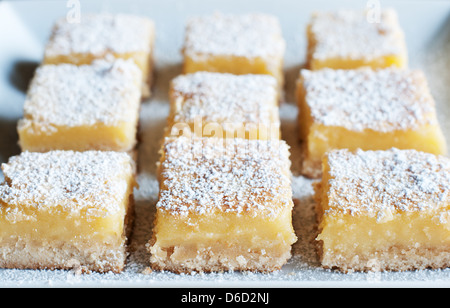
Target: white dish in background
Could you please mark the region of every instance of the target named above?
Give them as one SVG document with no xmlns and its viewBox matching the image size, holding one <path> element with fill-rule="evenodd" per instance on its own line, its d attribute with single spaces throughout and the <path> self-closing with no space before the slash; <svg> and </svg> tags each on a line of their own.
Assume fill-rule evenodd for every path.
<svg viewBox="0 0 450 308">
<path fill-rule="evenodd" d="M 55 286 L 88 287 L 92 286 L 167 287 L 394 287 L 435 287 L 450 286 L 450 270 L 430 270 L 396 273 L 362 273 L 344 274 L 321 269 L 318 265 L 315 250 L 311 243 L 314 237 L 314 218 L 311 199 L 311 181 L 296 174 L 299 154 L 296 132 L 296 117 L 297 109 L 293 99 L 294 83 L 300 68 L 304 63 L 306 47 L 305 27 L 312 11 L 344 8 L 365 9 L 366 1 L 293 1 L 286 0 L 268 1 L 254 0 L 248 1 L 232 0 L 212 1 L 208 0 L 132 1 L 81 1 L 81 13 L 103 11 L 129 13 L 151 17 L 156 23 L 157 34 L 155 59 L 156 67 L 156 80 L 153 96 L 142 104 L 140 162 L 142 171 L 139 177 L 141 187 L 137 192 L 135 229 L 131 244 L 131 253 L 127 269 L 121 274 L 103 274 L 77 275 L 71 271 L 0 270 L 0 287 L 22 286 L 27 287 Z M 287 44 L 285 60 L 286 82 L 286 101 L 281 106 L 282 130 L 283 136 L 291 146 L 294 176 L 293 189 L 296 205 L 294 211 L 294 226 L 299 239 L 293 248 L 293 257 L 281 271 L 270 274 L 234 273 L 183 275 L 162 272 L 144 273 L 148 265 L 148 254 L 143 246 L 150 237 L 154 206 L 157 199 L 158 187 L 154 174 L 158 148 L 168 110 L 168 86 L 171 79 L 181 72 L 181 48 L 184 32 L 184 24 L 188 16 L 211 13 L 215 11 L 238 13 L 251 12 L 266 12 L 279 17 Z M 44 47 L 55 19 L 69 13 L 68 1 L 0 1 L 0 163 L 19 152 L 17 145 L 16 122 L 21 116 L 26 87 L 36 65 L 41 61 Z M 438 116 L 446 138 L 450 141 L 450 82 L 450 1 L 380 1 L 382 6 L 395 8 L 406 36 L 409 53 L 409 67 L 425 70 L 439 111 Z"/>
</svg>

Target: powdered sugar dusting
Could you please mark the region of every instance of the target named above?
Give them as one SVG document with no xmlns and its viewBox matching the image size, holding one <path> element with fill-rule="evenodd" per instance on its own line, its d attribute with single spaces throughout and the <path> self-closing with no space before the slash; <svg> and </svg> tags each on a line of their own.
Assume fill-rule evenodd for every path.
<svg viewBox="0 0 450 308">
<path fill-rule="evenodd" d="M 161 165 L 162 175 L 162 188 L 157 208 L 168 211 L 172 214 L 187 215 L 191 212 L 203 214 L 216 211 L 229 212 L 240 214 L 274 216 L 287 207 L 292 206 L 292 195 L 290 175 L 290 164 L 288 147 L 284 141 L 275 140 L 271 141 L 247 140 L 237 138 L 223 139 L 210 138 L 202 139 L 180 137 L 166 140 L 164 147 L 164 160 Z"/>
<path fill-rule="evenodd" d="M 207 55 L 232 55 L 244 57 L 279 57 L 283 56 L 286 46 L 282 36 L 280 25 L 276 17 L 270 15 L 258 13 L 238 15 L 216 13 L 211 15 L 191 18 L 187 24 L 184 50 L 186 54 L 192 57 Z"/>
<path fill-rule="evenodd" d="M 336 150 L 329 153 L 328 158 L 331 179 L 329 185 L 330 212 L 337 210 L 342 210 L 353 215 L 364 214 L 374 215 L 380 218 L 386 213 L 429 210 L 438 213 L 449 205 L 450 197 L 450 160 L 446 157 L 410 150 L 399 150 L 394 148 L 387 151 L 357 151 L 353 154 L 347 150 Z"/>
<path fill-rule="evenodd" d="M 359 59 L 365 59 L 370 60 L 381 56 L 396 55 L 406 55 L 406 46 L 404 40 L 404 34 L 398 23 L 396 12 L 391 9 L 386 9 L 381 11 L 380 22 L 369 22 L 367 18 L 367 12 L 361 11 L 340 10 L 333 12 L 316 12 L 310 22 L 310 30 L 314 37 L 315 44 L 314 47 L 313 58 L 318 59 L 342 58 Z"/>
<path fill-rule="evenodd" d="M 54 151 L 45 153 L 24 152 L 18 156 L 12 157 L 7 164 L 2 164 L 2 169 L 6 180 L 0 187 L 0 210 L 5 214 L 7 219 L 13 222 L 22 219 L 27 216 L 27 208 L 34 208 L 40 211 L 61 211 L 65 213 L 72 214 L 83 212 L 86 216 L 101 217 L 120 211 L 123 198 L 129 198 L 126 194 L 128 187 L 128 179 L 133 173 L 132 159 L 127 153 L 90 151 L 84 152 L 59 151 Z"/>
<path fill-rule="evenodd" d="M 70 23 L 64 18 L 59 19 L 55 24 L 52 35 L 46 47 L 45 54 L 47 56 L 67 55 L 79 53 L 84 54 L 91 54 L 97 56 L 101 56 L 107 53 L 116 53 L 120 54 L 132 52 L 150 52 L 153 39 L 154 39 L 154 25 L 152 21 L 147 18 L 123 14 L 110 14 L 106 13 L 96 14 L 88 14 L 82 13 L 80 23 Z"/>
<path fill-rule="evenodd" d="M 277 83 L 276 79 L 268 75 L 238 75 L 202 72 L 191 74 L 178 76 L 172 82 L 172 88 L 173 94 L 172 101 L 177 101 L 180 96 L 183 100 L 174 116 L 174 122 L 186 122 L 190 123 L 199 117 L 205 122 L 228 123 L 252 123 L 270 125 L 275 121 L 279 122 L 278 116 L 277 97 Z"/>
<path fill-rule="evenodd" d="M 24 270 L 0 269 L 0 285 L 4 287 L 18 286 L 23 287 L 93 286 L 144 287 L 253 287 L 315 287 L 345 287 L 350 286 L 389 287 L 420 286 L 424 287 L 449 286 L 450 270 L 425 270 L 401 272 L 359 273 L 344 274 L 330 270 L 322 269 L 318 261 L 314 244 L 315 221 L 314 206 L 312 199 L 311 180 L 295 175 L 292 182 L 293 194 L 296 201 L 293 213 L 293 225 L 299 240 L 293 246 L 293 256 L 281 270 L 273 273 L 242 273 L 232 272 L 186 275 L 160 271 L 146 271 L 150 256 L 144 247 L 151 235 L 155 204 L 158 197 L 158 184 L 154 173 L 158 141 L 163 133 L 168 109 L 167 93 L 168 81 L 181 70 L 179 64 L 181 60 L 178 56 L 180 37 L 183 24 L 172 21 L 183 19 L 190 12 L 184 8 L 186 1 L 179 1 L 179 6 L 159 16 L 158 25 L 157 64 L 157 79 L 156 96 L 151 100 L 143 103 L 141 132 L 144 136 L 141 146 L 141 171 L 138 179 L 140 186 L 135 197 L 137 197 L 135 221 L 128 262 L 122 274 L 107 273 L 101 274 L 97 273 L 77 275 L 74 271 Z M 299 1 L 288 10 L 276 7 L 281 4 L 272 0 L 269 9 L 282 12 L 280 16 L 287 26 L 286 35 L 290 37 L 286 62 L 288 69 L 295 65 L 296 75 L 298 65 L 302 58 L 303 38 L 301 34 L 304 23 L 309 16 L 309 11 L 302 9 L 302 5 Z M 445 63 L 449 49 L 428 44 L 425 53 L 429 62 L 415 62 L 427 70 L 433 68 L 429 77 L 434 96 L 440 106 L 439 115 L 447 114 L 448 74 Z M 420 42 L 426 39 L 428 43 L 435 40 L 434 33 L 429 33 L 424 37 L 421 25 L 428 24 L 420 7 L 427 7 L 427 17 L 434 18 L 442 15 L 436 14 L 440 9 L 436 2 L 425 3 L 417 8 L 418 3 L 414 1 L 411 5 L 411 10 L 402 17 L 409 29 L 419 28 L 419 37 L 410 39 Z M 297 161 L 295 153 L 299 152 L 296 133 L 296 107 L 290 102 L 279 106 L 282 126 L 290 128 L 282 132 L 284 137 L 292 147 L 292 163 Z M 240 8 L 240 1 L 227 1 L 224 7 L 229 10 Z M 213 9 L 214 1 L 202 1 L 202 11 Z M 438 32 L 448 39 L 448 27 Z M 246 7 L 260 5 L 258 1 L 251 1 Z M 158 6 L 148 5 L 150 15 Z M 123 2 L 124 11 L 129 9 L 129 3 Z M 326 8 L 328 4 L 319 2 L 318 7 Z M 17 104 L 13 99 L 8 103 Z M 87 7 L 82 6 L 83 14 Z"/>
<path fill-rule="evenodd" d="M 52 65 L 44 65 L 38 68 L 30 87 L 24 107 L 25 121 L 39 122 L 43 127 L 47 126 L 50 130 L 54 126 L 70 126 L 92 125 L 100 123 L 113 125 L 122 122 L 137 121 L 140 100 L 140 95 L 141 72 L 132 60 L 125 60 L 120 59 L 112 61 L 97 60 L 91 65 L 84 65 L 78 66 L 70 64 Z"/>
<path fill-rule="evenodd" d="M 301 76 L 308 106 L 315 121 L 324 125 L 344 127 L 350 130 L 359 131 L 366 129 L 382 132 L 386 132 L 394 130 L 401 130 L 416 129 L 424 125 L 437 125 L 435 104 L 428 87 L 424 74 L 417 70 L 403 70 L 392 68 L 373 71 L 365 68 L 355 70 L 339 70 L 325 69 L 317 71 L 301 70 Z"/>
</svg>

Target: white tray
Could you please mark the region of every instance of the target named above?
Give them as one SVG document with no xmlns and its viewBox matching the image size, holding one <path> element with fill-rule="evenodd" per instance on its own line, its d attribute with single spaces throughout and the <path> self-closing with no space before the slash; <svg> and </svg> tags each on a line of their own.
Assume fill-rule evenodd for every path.
<svg viewBox="0 0 450 308">
<path fill-rule="evenodd" d="M 213 1 L 209 0 L 121 1 L 90 1 L 81 1 L 81 13 L 105 11 L 145 15 L 155 20 L 157 29 L 156 52 L 156 82 L 152 98 L 143 103 L 141 121 L 142 144 L 140 150 L 140 163 L 142 171 L 139 177 L 141 188 L 137 191 L 136 222 L 128 265 L 123 274 L 101 274 L 79 275 L 69 271 L 0 270 L 0 287 L 22 286 L 27 287 L 58 286 L 81 287 L 95 286 L 178 287 L 389 287 L 419 286 L 424 287 L 450 286 L 450 270 L 431 270 L 397 273 L 362 273 L 344 274 L 320 269 L 312 242 L 314 237 L 314 217 L 312 209 L 310 181 L 298 175 L 297 168 L 299 153 L 296 132 L 296 108 L 293 98 L 294 82 L 305 58 L 305 26 L 312 11 L 345 8 L 365 9 L 366 1 L 303 1 L 275 0 L 269 1 L 255 0 L 249 1 L 235 0 Z M 144 247 L 151 234 L 151 225 L 158 189 L 154 173 L 159 140 L 162 134 L 168 109 L 168 82 L 181 71 L 181 49 L 186 18 L 192 15 L 211 13 L 215 11 L 238 13 L 260 11 L 279 16 L 287 44 L 285 60 L 286 80 L 286 101 L 281 106 L 282 128 L 283 137 L 291 144 L 294 177 L 293 188 L 296 205 L 294 211 L 294 225 L 299 241 L 293 246 L 293 257 L 282 270 L 272 274 L 238 273 L 179 275 L 163 272 L 143 273 L 148 266 L 149 256 Z M 6 161 L 8 157 L 20 153 L 17 145 L 16 122 L 21 116 L 26 87 L 35 67 L 42 59 L 43 47 L 49 36 L 51 27 L 55 19 L 68 13 L 67 1 L 34 1 L 0 2 L 0 162 Z M 423 69 L 427 76 L 439 110 L 439 120 L 448 139 L 450 135 L 450 86 L 450 1 L 381 1 L 382 6 L 396 8 L 407 39 L 410 67 Z"/>
</svg>

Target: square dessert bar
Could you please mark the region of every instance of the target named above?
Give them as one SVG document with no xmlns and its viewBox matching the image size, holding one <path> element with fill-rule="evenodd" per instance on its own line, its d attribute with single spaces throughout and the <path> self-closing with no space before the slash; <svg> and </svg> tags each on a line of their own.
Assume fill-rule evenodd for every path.
<svg viewBox="0 0 450 308">
<path fill-rule="evenodd" d="M 293 206 L 291 185 L 289 151 L 285 141 L 275 140 L 263 141 L 259 140 L 211 138 L 193 138 L 179 137 L 165 139 L 160 166 L 160 191 L 152 239 L 149 243 L 152 267 L 157 270 L 167 270 L 180 273 L 222 271 L 236 270 L 270 272 L 281 268 L 290 256 L 292 244 L 297 240 L 292 225 L 292 210 Z"/>
<path fill-rule="evenodd" d="M 131 228 L 133 216 L 133 191 L 135 184 L 133 162 L 128 154 L 117 152 L 106 152 L 88 151 L 84 152 L 62 151 L 54 151 L 45 153 L 26 152 L 11 158 L 8 163 L 1 166 L 6 180 L 0 186 L 0 267 L 5 268 L 36 269 L 63 269 L 80 268 L 84 271 L 119 272 L 123 269 L 126 261 L 126 242 Z"/>
<path fill-rule="evenodd" d="M 279 22 L 274 16 L 256 13 L 252 14 L 236 15 L 216 13 L 212 15 L 191 18 L 187 24 L 183 53 L 184 53 L 184 73 L 191 73 L 199 71 L 206 71 L 237 74 L 267 74 L 274 75 L 281 87 L 283 83 L 283 59 L 286 46 Z"/>
<path fill-rule="evenodd" d="M 322 155 L 329 150 L 340 148 L 370 150 L 384 150 L 394 147 L 402 149 L 413 149 L 436 154 L 446 154 L 446 142 L 439 125 L 436 113 L 435 103 L 430 93 L 425 76 L 421 71 L 392 68 L 373 70 L 366 68 L 362 68 L 354 70 L 340 70 L 324 69 L 316 71 L 302 70 L 297 85 L 297 92 L 299 107 L 299 122 L 300 134 L 303 144 L 303 174 L 312 177 L 320 176 Z"/>
<path fill-rule="evenodd" d="M 19 142 L 23 151 L 30 151 L 43 152 L 53 150 L 74 150 L 78 151 L 93 150 L 132 151 L 135 147 L 140 105 L 140 89 L 141 73 L 132 60 L 125 60 L 119 59 L 112 62 L 98 60 L 89 65 L 83 65 L 77 66 L 72 64 L 44 65 L 38 68 L 29 88 L 24 106 L 24 117 L 18 123 Z"/>
<path fill-rule="evenodd" d="M 375 68 L 383 68 L 393 66 L 403 68 L 407 66 L 407 49 L 403 32 L 399 25 L 396 12 L 392 9 L 385 9 L 380 11 L 379 20 L 373 19 L 369 11 L 357 11 L 341 10 L 333 12 L 318 12 L 313 15 L 307 27 L 308 48 L 307 53 L 308 68 L 314 70 L 323 68 L 344 69 L 352 69 L 364 66 Z"/>
<path fill-rule="evenodd" d="M 329 268 L 336 268 L 342 271 L 360 271 L 407 270 L 433 268 L 445 268 L 450 266 L 450 158 L 412 150 L 399 150 L 394 148 L 383 151 L 366 151 L 358 150 L 353 153 L 345 149 L 330 151 L 323 159 L 323 180 L 315 186 L 317 213 L 319 220 L 319 233 L 318 237 L 322 266 Z"/>
<path fill-rule="evenodd" d="M 278 90 L 276 78 L 268 75 L 236 75 L 224 73 L 198 72 L 190 74 L 181 75 L 172 80 L 170 90 L 171 111 L 168 121 L 169 135 L 174 136 L 184 135 L 189 136 L 193 134 L 199 137 L 206 137 L 233 138 L 237 137 L 251 139 L 280 139 L 280 123 L 278 105 Z"/>
<path fill-rule="evenodd" d="M 104 59 L 109 57 L 127 59 L 132 59 L 142 71 L 142 94 L 145 98 L 150 95 L 150 87 L 152 76 L 155 32 L 153 21 L 143 17 L 123 14 L 111 14 L 103 13 L 99 14 L 82 14 L 80 23 L 72 23 L 63 18 L 56 21 L 50 38 L 46 46 L 44 53 L 44 64 L 54 64 L 69 63 L 79 65 L 88 64 L 97 59 Z"/>
</svg>

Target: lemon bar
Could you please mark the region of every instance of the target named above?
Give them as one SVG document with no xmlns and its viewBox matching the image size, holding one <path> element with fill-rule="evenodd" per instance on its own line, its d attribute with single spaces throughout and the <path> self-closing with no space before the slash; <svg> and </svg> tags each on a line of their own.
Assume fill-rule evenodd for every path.
<svg viewBox="0 0 450 308">
<path fill-rule="evenodd" d="M 312 177 L 320 176 L 322 155 L 331 149 L 342 148 L 353 150 L 359 148 L 365 150 L 384 150 L 394 147 L 401 149 L 413 149 L 436 154 L 446 154 L 446 142 L 437 119 L 435 103 L 432 97 L 424 73 L 418 70 L 413 70 L 390 68 L 375 70 L 367 68 L 361 68 L 354 70 L 340 70 L 324 69 L 316 71 L 302 70 L 297 85 L 297 92 L 299 107 L 299 119 L 300 137 L 303 143 L 303 174 Z"/>
<path fill-rule="evenodd" d="M 343 271 L 392 270 L 398 271 L 431 268 L 444 268 L 450 266 L 450 161 L 448 157 L 412 150 L 401 150 L 393 148 L 385 151 L 366 151 L 358 150 L 353 153 L 345 149 L 330 151 L 323 159 L 323 180 L 315 186 L 317 213 L 319 220 L 319 234 L 317 238 L 321 247 L 321 260 L 323 267 L 336 268 Z"/>
<path fill-rule="evenodd" d="M 278 19 L 273 16 L 259 13 L 239 15 L 216 13 L 211 15 L 194 17 L 189 20 L 187 24 L 183 50 L 184 58 L 184 74 L 200 71 L 205 71 L 238 74 L 268 74 L 274 76 L 278 81 L 279 85 L 283 85 L 283 60 L 286 44 L 282 36 L 281 28 Z"/>
<path fill-rule="evenodd" d="M 115 14 L 103 13 L 97 14 L 89 13 L 83 13 L 79 23 L 70 23 L 64 18 L 57 20 L 53 26 L 52 33 L 45 48 L 44 55 L 44 64 L 53 64 L 69 63 L 77 65 L 89 64 L 98 59 L 112 58 L 133 59 L 142 72 L 142 96 L 147 98 L 150 94 L 150 88 L 152 76 L 155 33 L 155 29 L 153 21 L 144 17 L 125 14 Z"/>
<path fill-rule="evenodd" d="M 18 124 L 19 143 L 23 151 L 43 152 L 53 150 L 71 150 L 78 151 L 95 150 L 132 151 L 136 144 L 136 136 L 139 117 L 141 72 L 132 60 L 117 59 L 112 62 L 102 60 L 98 60 L 89 65 L 83 65 L 77 66 L 72 64 L 44 65 L 38 68 L 29 88 L 24 106 L 24 115 Z"/>
<path fill-rule="evenodd" d="M 291 246 L 296 240 L 292 225 L 292 210 L 293 206 L 290 173 L 289 149 L 285 141 L 275 140 L 263 141 L 259 140 L 211 138 L 196 138 L 178 137 L 165 139 L 160 166 L 160 191 L 152 239 L 148 245 L 151 256 L 152 267 L 157 270 L 166 270 L 181 273 L 241 270 L 267 272 L 277 270 L 290 258 Z"/>
<path fill-rule="evenodd" d="M 226 73 L 198 72 L 190 74 L 181 75 L 172 80 L 170 90 L 171 111 L 168 121 L 169 135 L 176 136 L 182 135 L 189 136 L 193 134 L 199 137 L 207 137 L 232 138 L 236 137 L 252 139 L 277 139 L 280 135 L 280 121 L 279 116 L 277 82 L 274 77 L 267 75 L 235 75 Z"/>
<path fill-rule="evenodd" d="M 407 49 L 403 31 L 399 24 L 396 11 L 392 9 L 382 9 L 379 15 L 379 20 L 371 20 L 370 16 L 368 11 L 339 10 L 332 12 L 318 12 L 314 13 L 307 27 L 307 35 L 308 43 L 307 58 L 308 68 L 314 70 L 323 68 L 344 69 L 353 69 L 365 66 L 376 68 L 382 68 L 394 66 L 404 69 L 407 65 Z"/>
<path fill-rule="evenodd" d="M 122 272 L 126 259 L 126 241 L 131 229 L 133 217 L 133 189 L 135 185 L 133 161 L 127 153 L 88 151 L 84 152 L 62 151 L 53 151 L 45 153 L 25 152 L 11 158 L 7 164 L 1 164 L 5 180 L 0 186 L 0 267 L 5 268 L 36 269 L 68 269 L 79 266 L 83 271 L 114 272 Z"/>
</svg>

